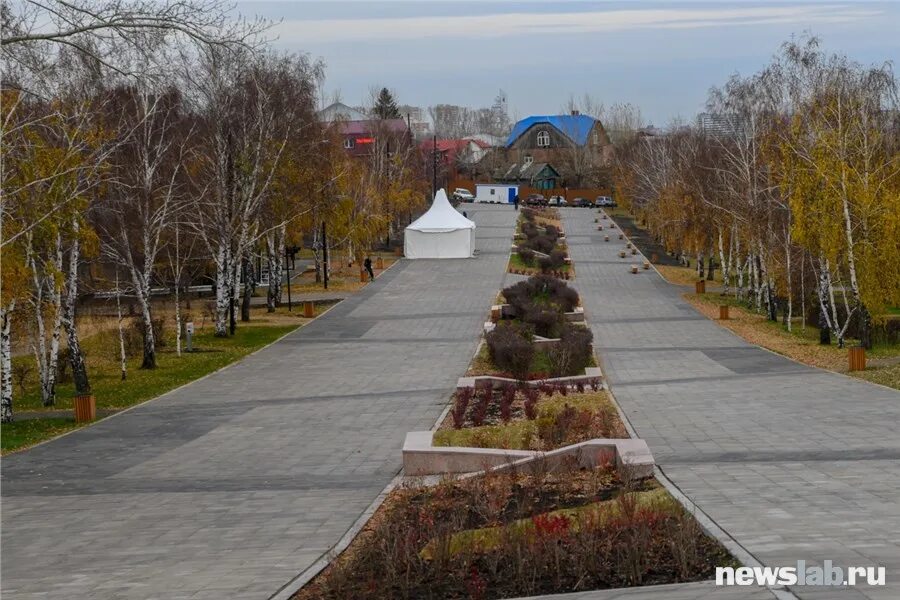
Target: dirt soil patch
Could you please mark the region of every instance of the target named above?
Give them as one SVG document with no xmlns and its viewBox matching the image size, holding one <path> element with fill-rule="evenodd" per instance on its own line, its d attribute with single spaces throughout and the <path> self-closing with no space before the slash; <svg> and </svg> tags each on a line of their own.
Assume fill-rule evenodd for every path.
<svg viewBox="0 0 900 600">
<path fill-rule="evenodd" d="M 607 214 L 625 234 L 629 241 L 631 241 L 649 261 L 655 253 L 658 259 L 652 263 L 659 265 L 680 266 L 680 263 L 673 257 L 668 254 L 664 246 L 657 242 L 648 231 L 638 226 L 634 216 L 625 213 L 621 211 L 608 211 Z"/>
</svg>

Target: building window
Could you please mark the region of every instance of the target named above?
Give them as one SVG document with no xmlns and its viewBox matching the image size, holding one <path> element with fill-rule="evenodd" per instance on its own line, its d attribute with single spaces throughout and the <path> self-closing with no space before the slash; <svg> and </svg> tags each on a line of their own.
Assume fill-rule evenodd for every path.
<svg viewBox="0 0 900 600">
<path fill-rule="evenodd" d="M 533 157 L 530 155 L 526 155 L 524 158 L 524 163 L 525 165 L 529 165 L 532 164 L 533 160 Z"/>
<path fill-rule="evenodd" d="M 537 147 L 550 147 L 550 136 L 549 132 L 545 131 L 540 131 L 537 135 Z"/>
<path fill-rule="evenodd" d="M 343 143 L 344 148 L 347 149 L 352 149 L 354 146 L 354 139 L 352 138 L 346 138 Z"/>
</svg>

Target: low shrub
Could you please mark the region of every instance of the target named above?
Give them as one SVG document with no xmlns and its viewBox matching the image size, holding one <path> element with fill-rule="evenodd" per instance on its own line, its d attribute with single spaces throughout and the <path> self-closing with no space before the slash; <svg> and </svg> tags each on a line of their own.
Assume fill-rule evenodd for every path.
<svg viewBox="0 0 900 600">
<path fill-rule="evenodd" d="M 578 293 L 563 281 L 547 275 L 536 275 L 525 281 L 520 282 L 506 288 L 502 292 L 503 296 L 518 314 L 523 314 L 531 304 L 538 304 L 554 307 L 561 312 L 570 312 L 578 305 L 579 301 Z"/>
<path fill-rule="evenodd" d="M 554 377 L 573 375 L 583 372 L 590 362 L 591 358 L 591 346 L 593 339 L 592 331 L 585 327 L 567 323 L 561 326 L 560 341 L 546 351 L 551 367 L 551 372 Z M 583 391 L 583 383 L 582 388 L 578 391 Z"/>
<path fill-rule="evenodd" d="M 471 417 L 473 424 L 477 427 L 483 425 L 487 416 L 488 409 L 493 398 L 493 389 L 490 385 L 485 387 L 481 388 L 477 396 L 473 411 Z"/>
<path fill-rule="evenodd" d="M 535 420 L 537 417 L 537 405 L 539 398 L 539 393 L 537 389 L 533 387 L 527 387 L 524 392 L 525 399 L 524 400 L 524 409 L 525 415 L 528 420 Z"/>
<path fill-rule="evenodd" d="M 566 404 L 564 408 L 556 414 L 543 417 L 538 420 L 538 428 L 537 430 L 539 438 L 551 447 L 559 447 L 566 441 L 575 422 L 579 418 L 581 414 L 585 413 L 590 417 L 590 411 L 579 411 L 570 405 Z"/>
<path fill-rule="evenodd" d="M 532 222 L 527 222 L 522 224 L 521 229 L 522 234 L 524 235 L 526 239 L 530 239 L 539 236 L 540 232 L 536 224 Z"/>
<path fill-rule="evenodd" d="M 454 406 L 451 413 L 454 429 L 460 429 L 464 425 L 466 412 L 474 394 L 474 389 L 470 387 L 462 387 L 457 390 Z"/>
<path fill-rule="evenodd" d="M 529 248 L 525 247 L 519 247 L 517 251 L 518 255 L 522 262 L 528 266 L 532 266 L 535 258 L 535 252 Z"/>
<path fill-rule="evenodd" d="M 623 433 L 613 407 L 602 407 L 597 409 L 577 408 L 566 404 L 562 410 L 548 414 L 544 413 L 537 420 L 537 436 L 546 448 L 555 448 L 578 443 L 592 439 L 599 438 L 607 439 L 621 437 Z"/>
<path fill-rule="evenodd" d="M 554 338 L 559 334 L 563 321 L 563 315 L 559 311 L 543 307 L 539 305 L 531 305 L 521 317 L 524 322 L 533 326 L 536 334 L 543 337 Z"/>
<path fill-rule="evenodd" d="M 528 239 L 525 245 L 536 251 L 546 254 L 550 253 L 555 249 L 556 243 L 556 239 L 545 235 L 538 235 Z"/>
<path fill-rule="evenodd" d="M 486 335 L 486 340 L 491 360 L 501 369 L 509 372 L 516 378 L 522 380 L 527 378 L 534 355 L 534 344 L 528 331 L 507 323 L 502 323 Z"/>
<path fill-rule="evenodd" d="M 561 250 L 554 250 L 546 257 L 541 257 L 538 262 L 538 265 L 541 269 L 543 273 L 558 272 L 565 264 L 566 253 Z"/>
<path fill-rule="evenodd" d="M 297 594 L 300 600 L 319 600 L 405 598 L 507 598 L 619 587 L 644 583 L 660 584 L 709 579 L 717 566 L 734 564 L 727 552 L 692 521 L 692 517 L 661 490 L 646 484 L 632 492 L 624 488 L 611 469 L 533 475 L 504 473 L 442 482 L 428 487 L 400 487 L 392 492 L 377 514 L 346 551 Z"/>
<path fill-rule="evenodd" d="M 500 415 L 502 423 L 509 423 L 512 417 L 512 406 L 516 397 L 516 388 L 511 384 L 507 384 L 501 389 L 500 406 Z"/>
</svg>

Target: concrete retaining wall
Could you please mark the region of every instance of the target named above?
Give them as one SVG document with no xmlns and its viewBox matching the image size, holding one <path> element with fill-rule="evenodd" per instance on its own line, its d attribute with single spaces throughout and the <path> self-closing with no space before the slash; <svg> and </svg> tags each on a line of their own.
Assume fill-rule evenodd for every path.
<svg viewBox="0 0 900 600">
<path fill-rule="evenodd" d="M 540 463 L 541 468 L 551 471 L 570 467 L 574 460 L 579 467 L 591 468 L 614 460 L 617 468 L 629 478 L 645 478 L 653 475 L 654 460 L 647 444 L 641 439 L 595 439 L 545 452 L 481 448 L 433 446 L 433 432 L 408 432 L 403 448 L 403 466 L 405 475 L 414 476 L 471 473 L 490 471 L 496 472 L 511 469 L 526 469 Z"/>
</svg>

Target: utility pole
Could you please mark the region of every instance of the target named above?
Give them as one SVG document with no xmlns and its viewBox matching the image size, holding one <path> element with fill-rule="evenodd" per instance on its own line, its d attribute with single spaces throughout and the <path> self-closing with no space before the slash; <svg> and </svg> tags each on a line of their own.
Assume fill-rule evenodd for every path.
<svg viewBox="0 0 900 600">
<path fill-rule="evenodd" d="M 323 221 L 321 227 L 321 233 L 323 256 L 323 275 L 324 289 L 328 290 L 329 270 L 329 262 L 327 240 L 327 233 L 325 220 Z"/>
<path fill-rule="evenodd" d="M 288 263 L 289 257 L 289 247 L 285 244 L 285 266 L 286 283 L 288 299 L 288 306 L 289 312 L 292 312 L 291 287 L 291 269 L 292 263 Z"/>
<path fill-rule="evenodd" d="M 432 168 L 433 166 L 432 189 L 432 199 L 436 195 L 437 189 L 437 156 L 436 137 L 436 133 L 433 137 L 433 161 Z"/>
</svg>

